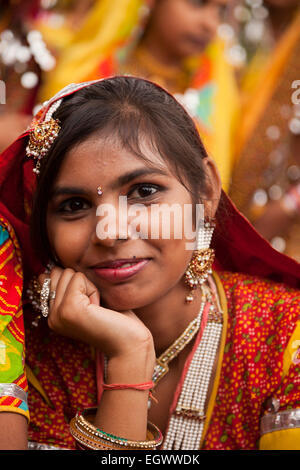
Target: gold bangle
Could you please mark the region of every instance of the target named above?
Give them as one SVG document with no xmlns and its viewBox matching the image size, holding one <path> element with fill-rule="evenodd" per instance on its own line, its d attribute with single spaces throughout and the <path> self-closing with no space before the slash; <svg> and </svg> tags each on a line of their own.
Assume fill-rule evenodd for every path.
<svg viewBox="0 0 300 470">
<path fill-rule="evenodd" d="M 109 447 L 108 442 L 103 442 L 99 439 L 92 438 L 94 437 L 88 433 L 84 432 L 77 427 L 76 422 L 76 418 L 73 418 L 70 423 L 70 432 L 80 448 L 95 450 L 127 450 L 127 447 L 123 448 L 113 444 Z"/>
<path fill-rule="evenodd" d="M 131 450 L 135 449 L 154 450 L 162 443 L 163 439 L 161 431 L 152 423 L 148 422 L 147 429 L 147 435 L 149 439 L 142 441 L 135 441 L 113 435 L 99 429 L 91 423 L 91 415 L 95 414 L 97 408 L 87 408 L 83 413 L 78 412 L 75 417 L 71 420 L 70 427 L 70 431 L 76 441 L 89 448 L 96 449 L 112 449 L 125 450 L 123 449 Z"/>
</svg>

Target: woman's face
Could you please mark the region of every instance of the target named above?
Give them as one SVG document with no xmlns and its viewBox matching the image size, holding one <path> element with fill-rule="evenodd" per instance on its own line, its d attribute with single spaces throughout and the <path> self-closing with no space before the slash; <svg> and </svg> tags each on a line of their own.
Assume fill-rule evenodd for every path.
<svg viewBox="0 0 300 470">
<path fill-rule="evenodd" d="M 117 143 L 109 139 L 93 137 L 75 147 L 65 158 L 55 183 L 47 212 L 47 224 L 49 239 L 55 254 L 62 265 L 84 273 L 100 290 L 102 304 L 119 311 L 143 307 L 150 304 L 166 295 L 180 284 L 182 289 L 182 278 L 191 257 L 191 248 L 185 244 L 192 242 L 186 228 L 192 227 L 192 211 L 184 211 L 184 205 L 191 209 L 192 200 L 189 192 L 172 173 L 168 167 L 156 153 L 145 146 L 144 151 L 149 163 L 137 158 Z M 166 210 L 162 218 L 151 212 L 155 206 Z M 176 225 L 169 209 L 172 205 L 176 204 Z M 140 204 L 139 211 L 134 212 L 135 204 Z M 187 221 L 179 217 L 185 213 Z M 167 217 L 171 214 L 169 224 Z M 211 210 L 216 210 L 216 204 Z"/>
<path fill-rule="evenodd" d="M 149 24 L 150 33 L 157 38 L 162 48 L 165 48 L 171 56 L 183 59 L 201 52 L 214 37 L 223 15 L 224 9 L 230 0 L 153 0 L 153 10 Z"/>
</svg>

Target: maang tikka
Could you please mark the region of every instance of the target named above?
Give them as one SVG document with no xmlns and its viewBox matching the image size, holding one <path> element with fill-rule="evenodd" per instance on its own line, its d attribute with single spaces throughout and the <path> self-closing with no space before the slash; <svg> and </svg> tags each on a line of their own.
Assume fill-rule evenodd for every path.
<svg viewBox="0 0 300 470">
<path fill-rule="evenodd" d="M 61 99 L 54 102 L 50 107 L 46 114 L 44 119 L 38 119 L 39 113 L 33 122 L 31 131 L 30 131 L 28 144 L 26 148 L 26 154 L 29 158 L 33 158 L 36 162 L 35 168 L 33 170 L 34 173 L 39 174 L 40 172 L 40 163 L 42 159 L 46 156 L 58 134 L 60 130 L 59 120 L 52 118 L 53 113 L 57 110 L 63 100 Z"/>
<path fill-rule="evenodd" d="M 190 293 L 186 297 L 186 302 L 189 303 L 194 300 L 194 290 L 205 282 L 212 271 L 212 267 L 215 256 L 214 250 L 210 247 L 211 241 L 215 226 L 215 219 L 211 219 L 203 222 L 198 228 L 197 233 L 196 248 L 193 253 L 191 260 L 185 273 L 185 282 L 190 289 Z"/>
<path fill-rule="evenodd" d="M 105 79 L 97 79 L 95 80 L 79 83 L 71 83 L 58 92 L 52 99 L 44 103 L 42 107 L 34 118 L 29 133 L 29 141 L 26 149 L 26 153 L 29 158 L 33 158 L 36 162 L 33 172 L 38 175 L 40 171 L 41 160 L 46 156 L 59 133 L 61 128 L 59 120 L 51 117 L 60 106 L 63 100 L 63 98 L 72 94 L 81 89 L 103 80 Z"/>
</svg>

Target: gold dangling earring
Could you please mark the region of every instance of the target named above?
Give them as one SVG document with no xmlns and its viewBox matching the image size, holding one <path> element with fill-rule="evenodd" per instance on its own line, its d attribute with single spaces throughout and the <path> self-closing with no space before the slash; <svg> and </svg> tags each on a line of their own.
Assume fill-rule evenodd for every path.
<svg viewBox="0 0 300 470">
<path fill-rule="evenodd" d="M 190 289 L 190 292 L 185 299 L 187 303 L 191 303 L 194 299 L 193 291 L 205 282 L 212 271 L 212 267 L 215 256 L 215 252 L 210 246 L 211 241 L 215 226 L 215 222 L 212 218 L 210 221 L 206 221 L 202 226 L 200 226 L 197 232 L 197 241 L 196 248 L 193 254 L 190 262 L 185 273 L 185 282 Z"/>
</svg>

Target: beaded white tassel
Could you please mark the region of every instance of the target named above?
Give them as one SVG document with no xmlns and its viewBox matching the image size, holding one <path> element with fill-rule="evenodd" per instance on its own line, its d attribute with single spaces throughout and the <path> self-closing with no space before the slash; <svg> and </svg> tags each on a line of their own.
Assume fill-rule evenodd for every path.
<svg viewBox="0 0 300 470">
<path fill-rule="evenodd" d="M 209 222 L 205 222 L 202 226 L 198 227 L 197 233 L 196 248 L 194 252 L 185 274 L 185 281 L 191 290 L 189 294 L 186 297 L 186 302 L 191 303 L 194 299 L 193 292 L 196 288 L 205 283 L 209 275 L 212 271 L 212 267 L 214 259 L 214 250 L 210 248 L 211 241 L 214 230 L 214 224 L 210 224 Z"/>
<path fill-rule="evenodd" d="M 185 378 L 175 411 L 171 417 L 169 425 L 162 448 L 165 450 L 199 450 L 205 421 L 205 407 L 208 389 L 214 363 L 217 350 L 222 332 L 223 322 L 222 313 L 211 306 L 206 325 L 201 341 L 194 355 Z"/>
<path fill-rule="evenodd" d="M 50 121 L 50 120 L 57 109 L 58 109 L 62 102 L 62 99 L 55 101 L 50 107 L 47 112 L 45 117 L 44 122 Z"/>
<path fill-rule="evenodd" d="M 210 246 L 214 230 L 214 225 L 209 223 L 210 222 L 203 222 L 203 227 L 199 227 L 197 233 L 196 250 L 201 250 L 208 249 Z"/>
</svg>

